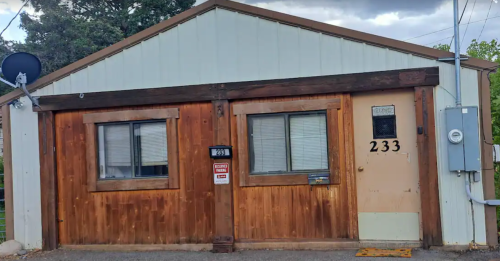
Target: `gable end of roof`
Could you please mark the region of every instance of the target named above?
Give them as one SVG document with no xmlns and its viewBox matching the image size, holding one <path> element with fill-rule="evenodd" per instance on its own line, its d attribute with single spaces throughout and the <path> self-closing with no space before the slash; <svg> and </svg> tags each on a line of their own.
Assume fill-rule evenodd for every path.
<svg viewBox="0 0 500 261">
<path fill-rule="evenodd" d="M 142 31 L 119 42 L 84 58 L 39 79 L 28 87 L 28 91 L 31 92 L 44 87 L 75 72 L 83 69 L 106 58 L 142 42 L 206 12 L 214 9 L 218 7 L 229 10 L 262 18 L 281 23 L 354 41 L 366 43 L 375 46 L 412 54 L 426 58 L 432 59 L 436 59 L 444 57 L 454 57 L 453 53 L 388 38 L 353 30 L 298 17 L 261 8 L 227 0 L 209 0 L 182 13 Z M 462 62 L 462 66 L 480 70 L 495 68 L 499 64 L 474 58 L 470 58 L 466 61 Z M 0 97 L 0 105 L 3 105 L 14 99 L 18 98 L 24 95 L 21 90 L 17 89 L 9 93 Z"/>
</svg>

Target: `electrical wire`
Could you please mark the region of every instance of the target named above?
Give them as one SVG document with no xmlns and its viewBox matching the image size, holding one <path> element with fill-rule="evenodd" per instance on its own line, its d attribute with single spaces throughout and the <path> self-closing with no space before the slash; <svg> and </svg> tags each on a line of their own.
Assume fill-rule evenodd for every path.
<svg viewBox="0 0 500 261">
<path fill-rule="evenodd" d="M 461 45 L 462 45 L 466 35 L 469 25 L 471 19 L 475 6 L 477 0 L 475 0 L 473 6 L 470 16 L 469 15 L 469 20 L 466 27 L 465 32 L 463 36 L 461 41 Z"/>
<path fill-rule="evenodd" d="M 0 38 L 2 34 L 6 31 L 13 21 L 20 13 L 24 7 L 28 4 L 29 0 L 26 0 L 25 2 L 18 11 L 15 16 L 11 19 L 7 25 L 0 33 Z"/>
<path fill-rule="evenodd" d="M 432 34 L 444 31 L 450 29 L 454 28 L 453 25 L 452 27 L 444 28 L 436 31 L 430 32 L 425 34 L 410 38 L 403 40 L 404 41 L 412 40 L 418 38 Z M 467 25 L 475 23 L 480 22 L 497 18 L 500 18 L 500 14 L 499 16 L 495 16 L 487 18 L 488 19 L 483 19 L 470 22 L 466 24 L 461 24 L 463 25 Z"/>
<path fill-rule="evenodd" d="M 458 25 L 460 25 L 462 19 L 468 4 L 468 1 L 470 0 L 467 0 L 463 10 L 462 9 L 462 13 L 458 22 Z M 455 36 L 453 36 L 451 40 L 449 45 L 450 47 L 451 50 L 451 45 L 453 41 Z"/>
<path fill-rule="evenodd" d="M 478 38 L 477 37 L 477 41 L 478 43 L 485 27 L 487 21 L 486 19 L 485 21 L 484 23 L 481 31 Z M 489 12 L 490 13 L 493 2 L 493 0 L 491 0 L 489 9 L 487 15 L 488 16 L 486 18 L 487 20 L 489 16 Z"/>
<path fill-rule="evenodd" d="M 434 41 L 423 45 L 425 46 L 438 42 L 440 42 L 447 39 L 451 38 L 454 36 L 450 36 L 436 41 Z"/>
</svg>

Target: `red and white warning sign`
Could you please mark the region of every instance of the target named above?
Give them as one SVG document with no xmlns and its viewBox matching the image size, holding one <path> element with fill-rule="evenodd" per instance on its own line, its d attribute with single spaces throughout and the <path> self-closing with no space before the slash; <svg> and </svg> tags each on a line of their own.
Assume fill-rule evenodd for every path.
<svg viewBox="0 0 500 261">
<path fill-rule="evenodd" d="M 227 163 L 215 163 L 213 164 L 214 180 L 214 184 L 229 184 L 229 164 Z"/>
</svg>

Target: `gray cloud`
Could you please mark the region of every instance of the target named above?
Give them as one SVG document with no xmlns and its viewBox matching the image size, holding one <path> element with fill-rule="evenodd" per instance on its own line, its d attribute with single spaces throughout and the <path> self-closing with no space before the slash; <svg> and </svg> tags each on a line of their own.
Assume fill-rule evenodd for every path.
<svg viewBox="0 0 500 261">
<path fill-rule="evenodd" d="M 440 43 L 449 45 L 453 31 L 453 15 L 452 0 L 447 0 L 233 0 L 259 6 L 268 9 L 322 22 L 331 23 L 343 27 L 399 40 L 404 40 L 446 28 L 446 30 L 409 40 L 408 42 L 431 47 Z M 481 33 L 480 41 L 489 41 L 500 38 L 499 30 L 500 24 L 500 4 L 491 3 L 491 0 L 469 1 L 460 28 L 460 38 L 464 37 L 466 24 L 471 16 L 471 21 L 483 20 L 487 17 L 489 8 L 491 4 L 491 10 L 489 14 L 489 18 L 482 33 L 483 21 L 470 24 L 464 39 L 459 39 L 463 44 L 460 52 L 465 53 L 468 46 L 473 39 L 477 39 Z M 384 15 L 392 12 L 398 12 L 397 19 L 393 21 L 385 17 L 386 23 L 377 23 L 375 18 L 379 15 Z M 460 12 L 464 7 L 466 0 L 459 0 L 459 6 Z M 207 0 L 197 0 L 198 5 Z M 475 1 L 474 12 L 471 12 Z"/>
<path fill-rule="evenodd" d="M 318 7 L 333 8 L 342 10 L 347 14 L 352 14 L 364 19 L 376 17 L 376 15 L 393 12 L 398 12 L 401 17 L 418 15 L 419 14 L 433 12 L 444 3 L 448 0 L 280 0 L 245 0 L 244 2 L 249 4 L 268 3 L 281 2 L 290 5 L 298 6 L 306 8 L 309 7 Z"/>
</svg>

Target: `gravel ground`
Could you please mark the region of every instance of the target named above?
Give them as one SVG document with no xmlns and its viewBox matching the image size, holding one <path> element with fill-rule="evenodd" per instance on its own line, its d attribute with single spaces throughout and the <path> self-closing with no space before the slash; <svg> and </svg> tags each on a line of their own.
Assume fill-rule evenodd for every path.
<svg viewBox="0 0 500 261">
<path fill-rule="evenodd" d="M 350 260 L 367 261 L 373 260 L 378 261 L 388 260 L 393 261 L 399 259 L 393 258 L 366 258 L 368 257 L 356 258 L 355 255 L 356 251 L 241 251 L 230 254 L 213 254 L 209 252 L 165 252 L 161 251 L 155 252 L 109 252 L 87 251 L 59 250 L 49 252 L 41 252 L 29 254 L 27 257 L 16 257 L 15 259 L 35 261 L 49 260 L 66 261 L 66 260 L 93 261 L 99 260 L 114 261 L 164 260 L 173 261 L 197 260 L 208 261 L 239 261 L 254 260 L 258 261 L 279 260 L 284 260 L 291 261 L 295 260 L 322 261 L 334 261 L 338 260 L 346 261 Z M 459 253 L 454 252 L 414 250 L 412 260 L 424 260 L 428 261 L 437 260 L 486 260 L 486 261 L 498 259 L 500 261 L 500 251 L 479 251 Z"/>
</svg>

